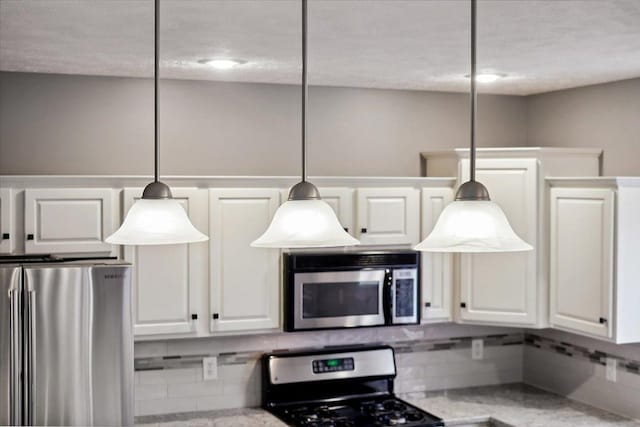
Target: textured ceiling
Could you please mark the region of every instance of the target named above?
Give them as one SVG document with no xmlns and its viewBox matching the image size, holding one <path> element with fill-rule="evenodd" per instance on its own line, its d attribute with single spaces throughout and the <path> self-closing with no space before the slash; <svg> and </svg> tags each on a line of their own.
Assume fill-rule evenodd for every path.
<svg viewBox="0 0 640 427">
<path fill-rule="evenodd" d="M 451 91 L 467 91 L 469 66 L 469 7 L 467 1 L 401 0 L 311 0 L 309 6 L 309 79 L 311 84 L 322 85 Z M 640 76 L 640 0 L 480 0 L 478 8 L 478 70 L 505 73 L 507 77 L 495 83 L 481 85 L 481 92 L 524 95 Z M 146 77 L 153 75 L 153 2 L 149 0 L 0 0 L 0 70 L 10 71 Z M 161 76 L 169 78 L 300 84 L 300 9 L 297 0 L 161 0 Z M 199 59 L 216 57 L 239 58 L 248 62 L 232 70 L 222 71 L 196 63 Z"/>
</svg>

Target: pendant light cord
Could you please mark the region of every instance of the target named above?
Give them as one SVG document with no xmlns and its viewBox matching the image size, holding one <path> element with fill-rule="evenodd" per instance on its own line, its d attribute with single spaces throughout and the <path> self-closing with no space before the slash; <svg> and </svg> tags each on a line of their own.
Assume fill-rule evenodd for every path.
<svg viewBox="0 0 640 427">
<path fill-rule="evenodd" d="M 160 36 L 159 31 L 160 9 L 160 0 L 155 0 L 155 5 L 154 9 L 155 14 L 154 37 L 154 118 L 154 182 L 159 182 L 159 164 L 160 160 L 159 141 L 159 100 L 158 89 L 159 67 L 159 62 L 160 44 L 159 40 Z"/>
<path fill-rule="evenodd" d="M 471 84 L 471 106 L 470 129 L 470 181 L 475 181 L 476 146 L 476 110 L 477 104 L 476 81 L 476 0 L 471 0 L 471 72 L 470 76 Z"/>
<path fill-rule="evenodd" d="M 307 0 L 302 0 L 301 8 L 302 10 L 302 75 L 301 102 L 302 106 L 301 113 L 301 130 L 302 152 L 302 180 L 303 182 L 307 180 L 307 176 L 306 165 L 307 161 L 306 144 L 306 121 L 307 99 L 308 90 L 307 85 Z"/>
</svg>

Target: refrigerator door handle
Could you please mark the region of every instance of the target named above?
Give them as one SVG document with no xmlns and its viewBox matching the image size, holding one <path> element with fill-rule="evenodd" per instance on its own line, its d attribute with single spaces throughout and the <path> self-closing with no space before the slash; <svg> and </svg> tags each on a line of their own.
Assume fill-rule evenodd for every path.
<svg viewBox="0 0 640 427">
<path fill-rule="evenodd" d="M 36 340 L 35 309 L 36 295 L 34 290 L 27 290 L 27 320 L 28 324 L 26 342 L 26 355 L 25 359 L 27 368 L 25 376 L 25 417 L 26 425 L 34 425 L 34 417 L 35 401 L 34 400 L 36 373 Z"/>
<path fill-rule="evenodd" d="M 10 329 L 11 333 L 10 342 L 10 372 L 9 376 L 10 386 L 10 398 L 9 419 L 11 425 L 22 425 L 20 398 L 21 393 L 20 386 L 20 368 L 21 364 L 20 349 L 21 336 L 20 335 L 20 293 L 18 289 L 13 288 L 9 290 L 10 308 Z"/>
</svg>

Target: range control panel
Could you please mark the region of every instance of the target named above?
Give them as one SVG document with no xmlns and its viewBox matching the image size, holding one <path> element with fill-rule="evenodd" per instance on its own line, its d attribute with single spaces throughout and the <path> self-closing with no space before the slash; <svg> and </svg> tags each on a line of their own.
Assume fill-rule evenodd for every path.
<svg viewBox="0 0 640 427">
<path fill-rule="evenodd" d="M 312 365 L 314 374 L 328 373 L 332 372 L 347 371 L 354 371 L 354 360 L 351 356 L 347 358 L 339 358 L 316 360 L 312 360 Z"/>
</svg>

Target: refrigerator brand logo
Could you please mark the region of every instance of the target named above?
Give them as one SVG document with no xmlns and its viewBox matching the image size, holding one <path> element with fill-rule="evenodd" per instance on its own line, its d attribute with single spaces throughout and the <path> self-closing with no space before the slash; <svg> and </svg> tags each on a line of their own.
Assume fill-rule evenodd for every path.
<svg viewBox="0 0 640 427">
<path fill-rule="evenodd" d="M 105 279 L 120 279 L 124 277 L 122 274 L 107 274 L 103 277 L 105 277 Z"/>
</svg>

